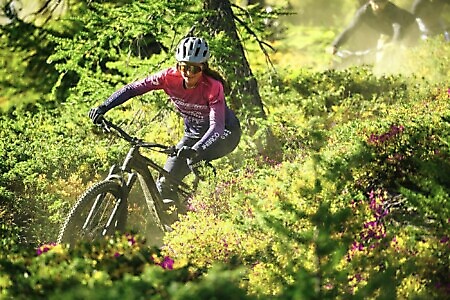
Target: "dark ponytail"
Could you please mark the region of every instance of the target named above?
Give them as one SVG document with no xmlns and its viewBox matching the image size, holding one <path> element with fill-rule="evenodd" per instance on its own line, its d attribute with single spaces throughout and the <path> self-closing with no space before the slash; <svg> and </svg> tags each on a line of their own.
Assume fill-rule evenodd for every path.
<svg viewBox="0 0 450 300">
<path fill-rule="evenodd" d="M 225 79 L 222 74 L 221 74 L 217 71 L 210 68 L 207 62 L 203 63 L 204 66 L 203 71 L 204 74 L 212 78 L 221 82 L 223 86 L 225 96 L 226 95 L 228 95 L 230 91 L 230 88 L 228 83 Z"/>
</svg>

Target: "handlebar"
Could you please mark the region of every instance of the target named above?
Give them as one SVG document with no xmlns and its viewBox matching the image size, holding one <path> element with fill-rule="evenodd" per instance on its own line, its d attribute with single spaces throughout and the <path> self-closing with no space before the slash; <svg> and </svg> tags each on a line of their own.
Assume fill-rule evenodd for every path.
<svg viewBox="0 0 450 300">
<path fill-rule="evenodd" d="M 177 156 L 177 150 L 175 146 L 170 146 L 154 143 L 146 142 L 136 137 L 130 135 L 121 128 L 121 127 L 106 119 L 105 119 L 104 115 L 100 115 L 96 124 L 97 125 L 102 128 L 105 132 L 110 133 L 112 128 L 117 132 L 118 136 L 125 140 L 134 146 L 143 147 L 158 152 L 166 154 L 170 156 Z M 193 189 L 196 190 L 198 184 L 202 177 L 200 174 L 198 169 L 194 166 L 188 165 L 190 169 L 193 173 L 195 177 L 192 184 Z M 216 170 L 208 161 L 205 166 L 211 167 L 215 176 Z"/>
<path fill-rule="evenodd" d="M 116 131 L 119 137 L 130 143 L 131 145 L 150 149 L 158 152 L 163 153 L 170 155 L 176 155 L 176 150 L 175 146 L 169 146 L 161 144 L 155 143 L 146 142 L 136 137 L 132 136 L 126 132 L 119 126 L 108 120 L 102 115 L 99 119 L 96 125 L 102 128 L 104 132 L 110 133 L 112 128 Z"/>
</svg>

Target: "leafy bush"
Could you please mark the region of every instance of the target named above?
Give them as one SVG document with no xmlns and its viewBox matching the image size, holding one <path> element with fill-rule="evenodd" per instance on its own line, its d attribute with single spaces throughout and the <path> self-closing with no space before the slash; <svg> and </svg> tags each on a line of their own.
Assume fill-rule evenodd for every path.
<svg viewBox="0 0 450 300">
<path fill-rule="evenodd" d="M 236 284 L 240 274 L 239 269 L 217 266 L 206 274 L 191 271 L 188 267 L 173 269 L 173 259 L 162 255 L 158 249 L 149 247 L 137 236 L 127 235 L 114 238 L 93 244 L 82 244 L 70 248 L 63 245 L 48 244 L 40 246 L 34 254 L 28 249 L 18 253 L 2 253 L 0 257 L 2 298 L 25 299 L 37 299 L 41 298 L 54 299 L 77 299 L 81 298 L 98 299 L 148 298 L 157 299 L 196 299 L 200 296 L 208 298 L 222 295 L 236 299 L 252 299 Z"/>
<path fill-rule="evenodd" d="M 243 141 L 232 154 L 213 163 L 219 168 L 216 176 L 210 175 L 200 183 L 198 192 L 191 201 L 192 210 L 174 225 L 174 231 L 166 235 L 161 250 L 143 241 L 139 236 L 153 236 L 143 225 L 138 236 L 130 235 L 116 236 L 94 244 L 80 243 L 71 247 L 53 244 L 58 229 L 69 208 L 87 186 L 103 177 L 109 166 L 122 158 L 126 149 L 124 143 L 102 135 L 90 124 L 86 115 L 90 106 L 110 93 L 112 88 L 150 66 L 156 68 L 152 59 L 145 60 L 141 69 L 127 68 L 122 57 L 115 52 L 105 52 L 97 43 L 108 41 L 106 37 L 80 44 L 73 61 L 65 60 L 71 48 L 81 40 L 81 35 L 72 43 L 66 39 L 57 41 L 59 53 L 53 57 L 57 70 L 77 73 L 77 89 L 68 89 L 69 97 L 51 109 L 43 102 L 24 106 L 0 115 L 0 212 L 2 241 L 0 255 L 0 282 L 2 298 L 120 298 L 193 299 L 218 297 L 238 299 L 321 299 L 354 298 L 358 299 L 397 298 L 439 299 L 448 296 L 449 219 L 450 169 L 450 110 L 448 78 L 448 45 L 434 40 L 407 54 L 439 53 L 412 65 L 415 75 L 379 74 L 368 68 L 353 68 L 342 71 L 299 69 L 285 69 L 276 74 L 258 69 L 259 84 L 268 116 L 267 120 L 245 120 Z M 128 128 L 138 136 L 166 143 L 177 141 L 183 126 L 159 95 L 141 97 L 109 113 L 111 118 L 128 124 Z M 257 152 L 254 137 L 246 134 L 253 121 L 259 124 L 261 133 L 269 128 L 281 142 L 281 153 L 267 157 Z M 117 19 L 110 24 L 125 29 L 128 25 Z M 111 40 L 111 48 L 124 46 L 119 41 Z M 88 47 L 93 47 L 92 57 L 84 56 Z M 111 13 L 121 13 L 111 3 Z M 131 37 L 138 33 L 125 30 Z M 94 19 L 86 23 L 93 26 Z M 79 70 L 80 64 L 88 68 Z"/>
</svg>

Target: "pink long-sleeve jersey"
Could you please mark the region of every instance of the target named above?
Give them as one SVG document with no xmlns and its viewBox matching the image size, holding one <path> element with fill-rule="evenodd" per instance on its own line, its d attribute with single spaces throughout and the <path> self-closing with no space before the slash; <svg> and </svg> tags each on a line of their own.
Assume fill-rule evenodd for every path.
<svg viewBox="0 0 450 300">
<path fill-rule="evenodd" d="M 123 103 L 131 98 L 153 90 L 164 90 L 184 120 L 185 128 L 185 134 L 190 137 L 201 139 L 192 147 L 196 150 L 205 150 L 224 134 L 225 128 L 234 128 L 238 122 L 233 112 L 227 107 L 224 95 L 223 86 L 221 82 L 203 74 L 195 88 L 190 89 L 186 89 L 183 84 L 183 79 L 181 75 L 174 66 L 149 76 L 141 80 L 136 81 L 125 86 L 114 93 L 107 99 L 103 105 L 108 110 Z"/>
</svg>

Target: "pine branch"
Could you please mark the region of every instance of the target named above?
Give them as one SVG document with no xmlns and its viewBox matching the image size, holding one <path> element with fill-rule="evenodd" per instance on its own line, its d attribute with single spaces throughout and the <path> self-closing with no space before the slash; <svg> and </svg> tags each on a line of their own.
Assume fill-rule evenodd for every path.
<svg viewBox="0 0 450 300">
<path fill-rule="evenodd" d="M 269 44 L 260 39 L 256 33 L 248 26 L 248 24 L 241 19 L 235 14 L 233 14 L 233 18 L 242 26 L 243 26 L 250 35 L 254 37 L 258 44 L 260 49 L 264 53 L 266 60 L 274 70 L 275 68 L 265 47 L 269 47 L 272 51 L 276 51 L 276 49 L 274 48 Z M 248 11 L 236 5 L 232 4 L 232 6 L 244 11 L 251 17 Z"/>
</svg>

